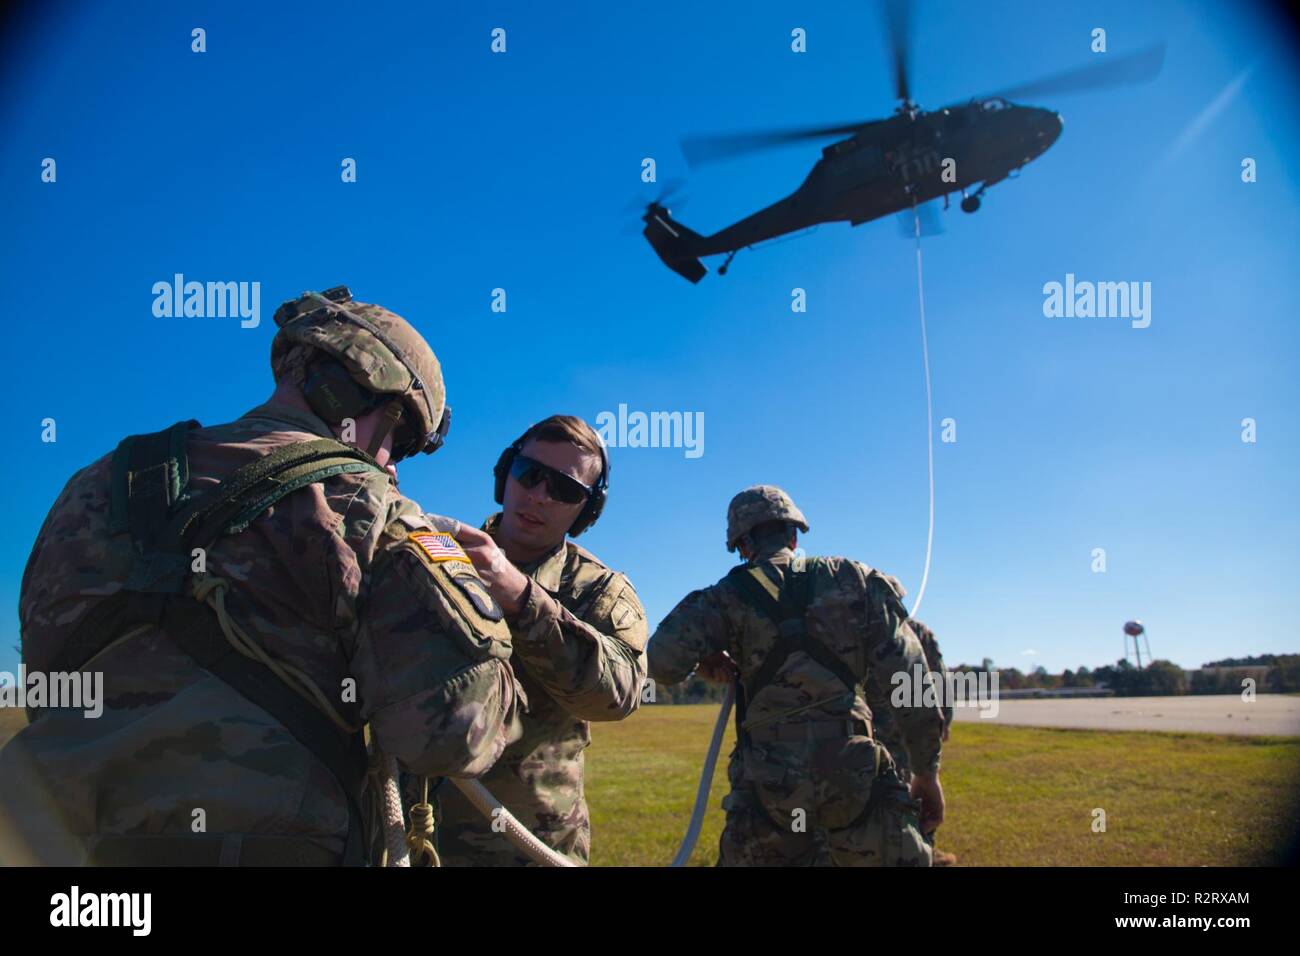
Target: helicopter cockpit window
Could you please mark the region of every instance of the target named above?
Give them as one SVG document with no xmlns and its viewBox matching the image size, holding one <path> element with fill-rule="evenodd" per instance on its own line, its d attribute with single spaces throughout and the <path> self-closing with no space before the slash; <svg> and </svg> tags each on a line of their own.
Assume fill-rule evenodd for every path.
<svg viewBox="0 0 1300 956">
<path fill-rule="evenodd" d="M 989 111 L 995 111 L 1009 108 L 1010 104 L 1006 101 L 1000 98 L 992 98 L 987 100 L 983 101 L 983 109 Z"/>
</svg>

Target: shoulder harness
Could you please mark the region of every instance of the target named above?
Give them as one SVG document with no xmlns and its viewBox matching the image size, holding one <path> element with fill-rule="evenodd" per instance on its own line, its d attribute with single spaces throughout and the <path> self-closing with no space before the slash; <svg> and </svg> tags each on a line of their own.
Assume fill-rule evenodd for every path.
<svg viewBox="0 0 1300 956">
<path fill-rule="evenodd" d="M 807 632 L 806 614 L 813 597 L 815 568 L 821 561 L 816 558 L 808 558 L 802 571 L 791 568 L 786 573 L 784 587 L 778 587 L 758 566 L 738 565 L 727 576 L 750 606 L 771 620 L 777 627 L 780 637 L 758 669 L 742 686 L 744 698 L 747 702 L 768 685 L 791 654 L 800 650 L 833 674 L 851 691 L 856 691 L 860 681 L 845 662 L 818 639 Z"/>
</svg>

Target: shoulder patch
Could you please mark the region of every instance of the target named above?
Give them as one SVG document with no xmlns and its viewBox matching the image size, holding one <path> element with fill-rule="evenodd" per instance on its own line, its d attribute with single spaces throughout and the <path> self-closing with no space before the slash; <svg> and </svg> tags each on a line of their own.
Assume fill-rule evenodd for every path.
<svg viewBox="0 0 1300 956">
<path fill-rule="evenodd" d="M 465 553 L 450 535 L 438 532 L 417 532 L 406 536 L 396 545 L 395 552 L 411 554 L 415 560 L 398 564 L 399 569 L 419 595 L 426 595 L 426 605 L 439 614 L 453 634 L 460 634 L 468 640 L 476 654 L 486 651 L 495 657 L 508 658 L 511 643 L 509 629 L 502 610 L 479 577 Z"/>
<path fill-rule="evenodd" d="M 607 626 L 612 629 L 612 633 L 638 651 L 643 650 L 648 639 L 644 610 L 631 582 L 621 573 L 611 572 L 600 593 L 587 613 L 583 616 L 583 620 L 602 630 Z"/>
<path fill-rule="evenodd" d="M 464 569 L 454 570 L 454 565 L 447 568 L 453 582 L 470 601 L 479 614 L 491 621 L 498 622 L 504 618 L 504 612 L 491 595 L 477 574 Z"/>
<path fill-rule="evenodd" d="M 466 564 L 473 564 L 457 541 L 447 532 L 421 531 L 407 535 L 407 540 L 413 542 L 432 562 L 460 562 Z"/>
</svg>

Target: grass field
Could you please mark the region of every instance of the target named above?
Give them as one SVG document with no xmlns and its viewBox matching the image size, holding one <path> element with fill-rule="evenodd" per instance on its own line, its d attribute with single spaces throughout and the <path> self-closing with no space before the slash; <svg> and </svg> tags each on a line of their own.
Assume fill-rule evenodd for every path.
<svg viewBox="0 0 1300 956">
<path fill-rule="evenodd" d="M 1282 836 L 1298 827 L 1295 799 L 1300 792 L 1300 739 L 998 727 L 959 723 L 945 748 L 942 775 L 948 816 L 936 844 L 957 854 L 961 865 L 1028 866 L 1148 865 L 1157 866 L 1248 865 L 1269 862 Z M 623 723 L 593 725 L 593 743 L 587 754 L 587 794 L 593 822 L 592 865 L 665 865 L 673 857 L 686 825 L 716 710 L 714 706 L 647 706 Z M 710 866 L 715 860 L 723 815 L 717 805 L 726 791 L 725 755 L 733 736 L 729 733 L 713 784 L 708 815 L 691 863 Z M 1092 832 L 1093 808 L 1106 810 L 1106 833 Z"/>
<path fill-rule="evenodd" d="M 961 865 L 1028 866 L 1146 865 L 1159 866 L 1248 865 L 1269 862 L 1282 834 L 1298 826 L 1295 800 L 1300 791 L 1300 739 L 1020 728 L 958 723 L 944 752 L 943 778 L 949 818 L 940 831 L 937 845 L 958 854 Z M 687 822 L 716 707 L 706 706 L 647 706 L 625 722 L 593 725 L 593 744 L 587 755 L 587 793 L 593 824 L 593 866 L 666 865 L 674 854 Z M 710 795 L 710 809 L 691 864 L 713 865 L 723 818 L 718 805 L 725 792 L 725 755 L 732 742 L 729 732 Z M 0 745 L 25 722 L 21 711 L 0 710 Z M 1093 809 L 1106 810 L 1106 833 L 1092 832 Z"/>
</svg>

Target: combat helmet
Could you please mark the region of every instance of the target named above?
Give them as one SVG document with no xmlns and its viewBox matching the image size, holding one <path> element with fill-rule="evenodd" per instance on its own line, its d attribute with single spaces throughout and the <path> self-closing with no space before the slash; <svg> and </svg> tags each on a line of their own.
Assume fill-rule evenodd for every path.
<svg viewBox="0 0 1300 956">
<path fill-rule="evenodd" d="M 795 525 L 803 532 L 807 534 L 809 527 L 804 516 L 787 493 L 779 487 L 768 485 L 754 485 L 740 492 L 730 502 L 727 515 L 727 550 L 734 553 L 740 539 L 758 525 L 771 521 L 784 521 Z"/>
<path fill-rule="evenodd" d="M 378 433 L 369 452 L 374 455 L 389 430 L 394 430 L 392 461 L 420 452 L 431 453 L 441 446 L 450 424 L 450 407 L 446 405 L 444 384 L 439 361 L 421 334 L 402 317 L 377 305 L 354 301 L 345 285 L 320 292 L 308 292 L 279 306 L 273 319 L 279 328 L 271 349 L 271 367 L 277 383 L 286 378 L 304 357 L 324 353 L 336 363 L 332 381 L 329 362 L 321 373 L 305 373 L 300 384 L 311 407 L 330 424 L 337 424 L 345 417 L 357 417 L 377 407 L 387 407 L 389 425 Z"/>
</svg>

